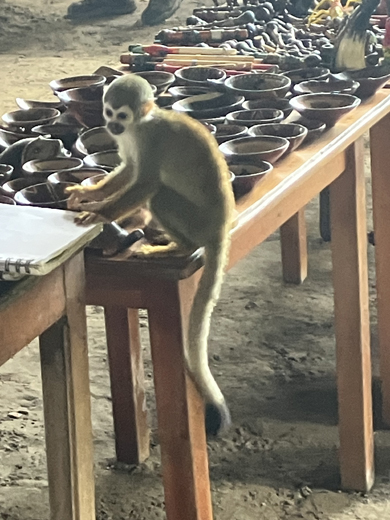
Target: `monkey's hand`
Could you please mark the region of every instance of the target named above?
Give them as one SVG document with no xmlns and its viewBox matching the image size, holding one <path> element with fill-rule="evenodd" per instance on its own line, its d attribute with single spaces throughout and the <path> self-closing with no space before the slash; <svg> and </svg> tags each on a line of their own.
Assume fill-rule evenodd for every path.
<svg viewBox="0 0 390 520">
<path fill-rule="evenodd" d="M 66 193 L 70 193 L 70 196 L 67 202 L 68 209 L 80 209 L 81 204 L 87 202 L 100 202 L 104 199 L 104 195 L 97 191 L 87 187 L 77 185 L 66 188 Z"/>
<path fill-rule="evenodd" d="M 76 216 L 74 222 L 78 225 L 87 225 L 94 224 L 100 222 L 105 222 L 105 219 L 102 219 L 98 214 L 85 211 L 83 211 Z"/>
</svg>

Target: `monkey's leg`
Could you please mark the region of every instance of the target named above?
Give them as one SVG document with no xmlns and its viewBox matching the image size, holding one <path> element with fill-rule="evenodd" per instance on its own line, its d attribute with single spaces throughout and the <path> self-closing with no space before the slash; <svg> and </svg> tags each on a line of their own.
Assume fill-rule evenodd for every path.
<svg viewBox="0 0 390 520">
<path fill-rule="evenodd" d="M 162 186 L 150 201 L 150 209 L 162 226 L 173 239 L 186 250 L 192 251 L 197 248 L 204 245 L 202 238 L 202 230 L 207 228 L 208 224 L 208 216 L 196 205 L 172 189 L 165 186 Z"/>
</svg>

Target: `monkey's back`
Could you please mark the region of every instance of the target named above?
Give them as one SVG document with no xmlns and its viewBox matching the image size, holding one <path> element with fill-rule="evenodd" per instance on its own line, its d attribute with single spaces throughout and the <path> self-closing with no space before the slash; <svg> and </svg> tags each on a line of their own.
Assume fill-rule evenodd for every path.
<svg viewBox="0 0 390 520">
<path fill-rule="evenodd" d="M 155 116 L 143 126 L 143 135 L 141 141 L 145 142 L 146 149 L 153 150 L 153 158 L 146 156 L 146 163 L 143 167 L 148 167 L 151 162 L 159 168 L 162 182 L 184 196 L 188 198 L 199 207 L 206 205 L 222 213 L 220 217 L 224 218 L 231 209 L 234 203 L 230 180 L 230 173 L 226 162 L 218 147 L 217 143 L 205 126 L 188 116 L 164 111 L 156 111 Z M 176 143 L 173 149 L 172 143 Z"/>
</svg>

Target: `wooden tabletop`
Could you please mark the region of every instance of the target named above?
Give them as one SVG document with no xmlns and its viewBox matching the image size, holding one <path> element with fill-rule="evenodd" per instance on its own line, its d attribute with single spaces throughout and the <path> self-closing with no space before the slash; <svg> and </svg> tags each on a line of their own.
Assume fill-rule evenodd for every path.
<svg viewBox="0 0 390 520">
<path fill-rule="evenodd" d="M 353 111 L 342 118 L 334 127 L 329 129 L 318 139 L 311 144 L 304 146 L 278 161 L 273 170 L 264 177 L 249 194 L 238 201 L 237 206 L 238 215 L 233 229 L 229 268 L 242 258 L 254 247 L 263 241 L 344 171 L 345 167 L 344 151 L 359 137 L 388 113 L 390 112 L 390 90 L 382 89 L 374 96 L 363 102 Z M 101 257 L 92 252 L 87 252 L 86 259 L 87 273 L 110 272 L 113 267 L 112 275 L 134 278 L 141 276 L 156 276 L 167 279 L 182 279 L 189 276 L 202 266 L 202 256 L 199 250 L 189 257 L 172 256 L 165 258 L 137 258 L 128 250 L 114 257 L 108 258 Z"/>
</svg>

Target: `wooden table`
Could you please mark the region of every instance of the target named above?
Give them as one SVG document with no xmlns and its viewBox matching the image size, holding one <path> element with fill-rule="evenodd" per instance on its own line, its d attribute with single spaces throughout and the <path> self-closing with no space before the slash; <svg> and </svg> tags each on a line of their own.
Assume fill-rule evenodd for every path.
<svg viewBox="0 0 390 520">
<path fill-rule="evenodd" d="M 233 232 L 229 268 L 235 264 L 280 227 L 284 276 L 287 281 L 300 282 L 306 277 L 307 263 L 304 206 L 323 189 L 330 184 L 331 202 L 332 248 L 337 354 L 337 378 L 339 402 L 340 465 L 343 488 L 368 491 L 374 482 L 373 440 L 368 294 L 365 183 L 363 167 L 363 134 L 371 129 L 371 137 L 379 309 L 379 329 L 384 399 L 384 418 L 390 425 L 390 354 L 387 349 L 390 339 L 389 305 L 390 301 L 390 281 L 386 275 L 390 256 L 390 244 L 387 238 L 387 223 L 390 219 L 390 176 L 387 171 L 390 165 L 390 92 L 383 90 L 347 116 L 310 146 L 302 148 L 283 159 L 238 205 L 239 217 Z M 137 308 L 148 309 L 164 481 L 168 520 L 210 520 L 212 516 L 202 402 L 184 369 L 183 352 L 183 336 L 186 332 L 188 315 L 201 270 L 202 260 L 196 253 L 191 258 L 139 259 L 119 255 L 111 260 L 91 255 L 86 256 L 87 303 L 104 306 L 111 376 L 117 455 L 123 462 L 136 463 L 148 456 L 148 440 Z"/>
<path fill-rule="evenodd" d="M 0 283 L 0 367 L 36 337 L 40 337 L 40 350 L 49 488 L 51 515 L 52 520 L 95 520 L 92 436 L 87 345 L 84 288 L 84 253 L 80 253 L 45 276 L 28 277 L 18 282 Z"/>
</svg>

